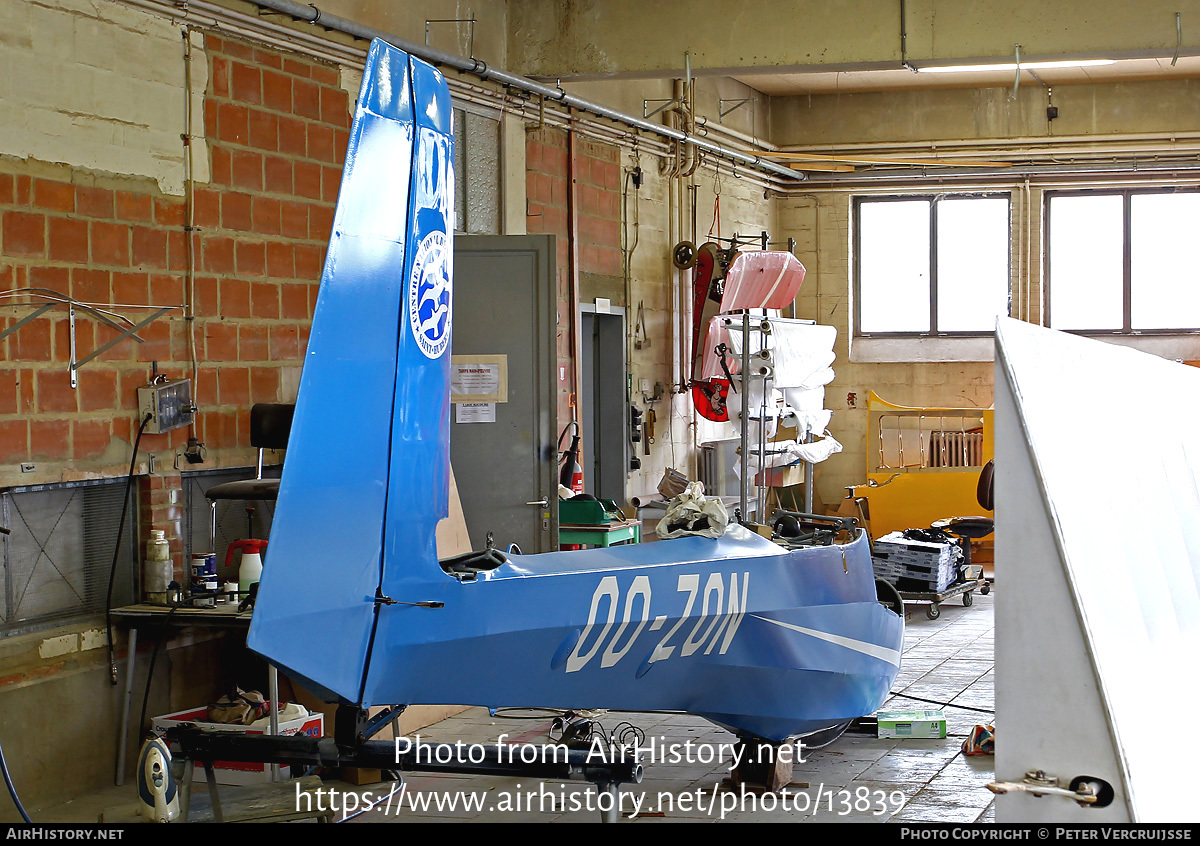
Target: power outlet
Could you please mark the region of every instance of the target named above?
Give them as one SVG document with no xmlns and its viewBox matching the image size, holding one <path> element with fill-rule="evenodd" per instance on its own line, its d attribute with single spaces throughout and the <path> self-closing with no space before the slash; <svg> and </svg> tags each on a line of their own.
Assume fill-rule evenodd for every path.
<svg viewBox="0 0 1200 846">
<path fill-rule="evenodd" d="M 144 419 L 148 414 L 150 418 L 146 425 L 145 431 L 150 434 L 159 434 L 192 424 L 194 417 L 194 411 L 190 379 L 164 381 L 138 388 L 139 418 Z"/>
</svg>

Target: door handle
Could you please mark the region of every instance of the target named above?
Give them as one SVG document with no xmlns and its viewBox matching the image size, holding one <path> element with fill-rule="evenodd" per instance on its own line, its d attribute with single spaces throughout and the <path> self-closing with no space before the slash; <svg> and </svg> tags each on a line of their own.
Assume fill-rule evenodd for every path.
<svg viewBox="0 0 1200 846">
<path fill-rule="evenodd" d="M 549 509 L 549 502 L 547 497 L 543 497 L 541 500 L 528 502 L 524 503 L 527 505 L 534 505 L 544 509 Z"/>
</svg>

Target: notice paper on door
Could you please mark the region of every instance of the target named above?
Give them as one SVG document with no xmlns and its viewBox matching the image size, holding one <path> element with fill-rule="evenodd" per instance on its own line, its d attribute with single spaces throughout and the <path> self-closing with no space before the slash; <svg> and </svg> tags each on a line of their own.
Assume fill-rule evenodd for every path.
<svg viewBox="0 0 1200 846">
<path fill-rule="evenodd" d="M 450 387 L 452 402 L 459 403 L 507 402 L 507 355 L 453 355 L 451 361 Z"/>
<path fill-rule="evenodd" d="M 455 423 L 494 423 L 496 419 L 495 403 L 456 403 Z"/>
</svg>

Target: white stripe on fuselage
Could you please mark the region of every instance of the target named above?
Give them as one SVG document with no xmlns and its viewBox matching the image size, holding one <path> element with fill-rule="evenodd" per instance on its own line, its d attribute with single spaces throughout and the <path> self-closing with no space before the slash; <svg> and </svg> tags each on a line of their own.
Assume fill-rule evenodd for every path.
<svg viewBox="0 0 1200 846">
<path fill-rule="evenodd" d="M 885 661 L 899 668 L 901 654 L 899 650 L 892 649 L 875 644 L 779 621 L 758 615 L 751 615 L 761 620 L 835 644 Z"/>
</svg>

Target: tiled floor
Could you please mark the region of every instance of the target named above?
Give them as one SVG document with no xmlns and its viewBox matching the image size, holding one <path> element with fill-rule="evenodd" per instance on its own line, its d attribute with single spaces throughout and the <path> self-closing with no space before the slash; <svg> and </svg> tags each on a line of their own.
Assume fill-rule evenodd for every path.
<svg viewBox="0 0 1200 846">
<path fill-rule="evenodd" d="M 804 763 L 795 763 L 792 784 L 773 795 L 742 791 L 725 785 L 733 736 L 703 720 L 683 715 L 604 713 L 598 719 L 609 730 L 624 720 L 636 725 L 660 746 L 675 744 L 679 761 L 663 761 L 661 754 L 647 766 L 641 784 L 624 786 L 619 790 L 621 816 L 628 822 L 646 823 L 678 821 L 745 822 L 776 821 L 881 822 L 889 821 L 992 822 L 994 796 L 984 787 L 992 778 L 992 757 L 965 757 L 960 749 L 964 737 L 975 723 L 993 723 L 993 595 L 977 596 L 971 608 L 955 599 L 941 606 L 940 618 L 929 620 L 924 605 L 908 605 L 904 658 L 889 709 L 944 708 L 949 737 L 937 740 L 889 740 L 849 732 L 824 749 L 803 751 Z M 409 774 L 401 785 L 386 783 L 356 787 L 338 781 L 325 784 L 338 790 L 337 809 L 375 807 L 346 821 L 351 823 L 400 821 L 597 822 L 600 794 L 587 782 L 541 782 L 535 779 Z M 421 740 L 471 743 L 494 747 L 500 735 L 532 744 L 549 743 L 550 714 L 534 712 L 503 712 L 493 717 L 484 709 L 472 709 L 420 731 Z M 34 818 L 49 821 L 95 821 L 97 809 L 134 799 L 129 786 L 46 810 Z"/>
</svg>

